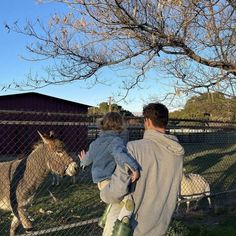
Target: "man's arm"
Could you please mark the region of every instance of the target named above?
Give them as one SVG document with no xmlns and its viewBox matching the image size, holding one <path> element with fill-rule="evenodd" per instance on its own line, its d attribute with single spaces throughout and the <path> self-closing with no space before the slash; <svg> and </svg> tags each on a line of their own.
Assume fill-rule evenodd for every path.
<svg viewBox="0 0 236 236">
<path fill-rule="evenodd" d="M 109 184 L 103 189 L 100 192 L 100 196 L 103 201 L 107 203 L 115 203 L 120 202 L 123 198 L 123 197 L 129 193 L 130 182 L 130 176 L 128 173 L 128 168 L 117 165 L 116 169 L 111 178 L 111 180 Z"/>
</svg>

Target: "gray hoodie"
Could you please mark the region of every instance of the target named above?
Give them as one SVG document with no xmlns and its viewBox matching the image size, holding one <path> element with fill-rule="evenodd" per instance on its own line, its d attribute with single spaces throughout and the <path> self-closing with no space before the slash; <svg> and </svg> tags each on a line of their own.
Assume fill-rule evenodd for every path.
<svg viewBox="0 0 236 236">
<path fill-rule="evenodd" d="M 177 197 L 182 176 L 182 170 L 184 149 L 178 142 L 176 137 L 171 135 L 163 134 L 153 130 L 147 130 L 144 134 L 144 138 L 140 140 L 134 141 L 128 143 L 128 149 L 132 156 L 137 160 L 141 167 L 140 178 L 137 183 L 133 193 L 133 197 L 135 205 L 134 215 L 131 224 L 134 230 L 134 236 L 157 236 L 164 235 L 167 229 L 176 206 Z M 130 181 L 129 177 L 125 170 L 121 168 L 117 168 L 112 178 L 110 183 L 101 193 L 101 198 L 106 202 L 114 203 L 121 200 L 123 196 L 127 193 Z"/>
</svg>

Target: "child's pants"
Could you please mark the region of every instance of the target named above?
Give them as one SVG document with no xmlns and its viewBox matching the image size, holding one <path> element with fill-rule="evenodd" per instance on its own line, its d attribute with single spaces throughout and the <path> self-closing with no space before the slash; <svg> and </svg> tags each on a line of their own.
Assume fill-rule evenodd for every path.
<svg viewBox="0 0 236 236">
<path fill-rule="evenodd" d="M 105 227 L 104 227 L 102 236 L 112 236 L 113 228 L 117 219 L 118 219 L 118 217 L 121 211 L 121 205 L 118 203 L 113 203 L 111 207 L 109 213 L 108 213 L 106 222 Z"/>
<path fill-rule="evenodd" d="M 134 204 L 133 199 L 131 194 L 127 194 L 120 203 L 118 203 L 112 204 L 110 211 L 109 211 L 107 219 L 103 233 L 103 236 L 111 236 L 114 224 L 117 219 L 122 220 L 125 216 L 129 218 L 130 218 L 133 212 L 134 208 Z M 99 181 L 98 186 L 99 190 L 103 189 L 108 183 L 109 185 L 110 180 L 104 180 L 100 182 Z"/>
</svg>

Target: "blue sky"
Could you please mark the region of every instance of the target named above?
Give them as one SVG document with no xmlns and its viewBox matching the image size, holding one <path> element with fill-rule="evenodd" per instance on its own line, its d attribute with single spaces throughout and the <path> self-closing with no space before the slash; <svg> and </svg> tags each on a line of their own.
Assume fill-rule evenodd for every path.
<svg viewBox="0 0 236 236">
<path fill-rule="evenodd" d="M 30 39 L 21 35 L 11 32 L 9 33 L 5 28 L 5 24 L 12 24 L 17 20 L 19 24 L 23 25 L 26 20 L 33 20 L 37 18 L 47 20 L 53 13 L 66 11 L 66 6 L 58 3 L 51 3 L 39 4 L 34 0 L 17 0 L 13 1 L 2 1 L 0 9 L 0 50 L 1 54 L 0 59 L 0 84 L 2 84 L 13 81 L 22 81 L 30 71 L 39 75 L 44 75 L 43 64 L 41 63 L 31 62 L 21 59 L 21 56 L 27 56 L 27 52 L 25 48 Z M 111 76 L 116 79 L 106 85 L 96 85 L 88 90 L 85 82 L 78 82 L 61 86 L 52 86 L 34 91 L 37 92 L 64 99 L 95 106 L 101 102 L 108 101 L 109 96 L 113 96 L 115 98 L 118 91 L 119 83 L 121 80 L 122 75 L 118 72 L 114 72 L 109 70 L 104 70 L 100 75 L 102 79 L 109 80 Z M 150 98 L 167 91 L 169 89 L 166 85 L 156 82 L 153 78 L 143 84 L 142 89 L 138 88 L 132 91 L 126 102 L 120 102 L 119 104 L 125 109 L 135 112 L 141 112 L 143 105 L 150 101 Z M 19 91 L 14 91 L 9 90 L 5 91 L 0 91 L 0 95 L 19 93 Z"/>
</svg>

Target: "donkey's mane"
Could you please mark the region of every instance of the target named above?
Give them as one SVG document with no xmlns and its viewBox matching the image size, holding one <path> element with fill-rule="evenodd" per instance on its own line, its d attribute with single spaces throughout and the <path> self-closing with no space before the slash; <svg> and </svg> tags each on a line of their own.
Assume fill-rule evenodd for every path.
<svg viewBox="0 0 236 236">
<path fill-rule="evenodd" d="M 36 150 L 39 146 L 43 145 L 44 143 L 42 139 L 40 139 L 40 140 L 34 143 L 32 147 L 32 152 Z M 50 135 L 48 135 L 44 134 L 44 137 L 48 139 L 51 139 Z"/>
<path fill-rule="evenodd" d="M 36 150 L 38 148 L 44 144 L 45 143 L 41 140 L 39 140 L 39 141 L 34 144 L 33 143 L 32 152 Z M 52 139 L 50 140 L 54 140 L 54 144 L 55 144 L 57 148 L 64 148 L 64 143 L 57 139 Z"/>
<path fill-rule="evenodd" d="M 39 142 L 34 143 L 32 148 L 32 152 L 36 150 L 36 149 L 42 145 L 43 145 L 43 141 L 41 140 L 37 141 Z"/>
</svg>

